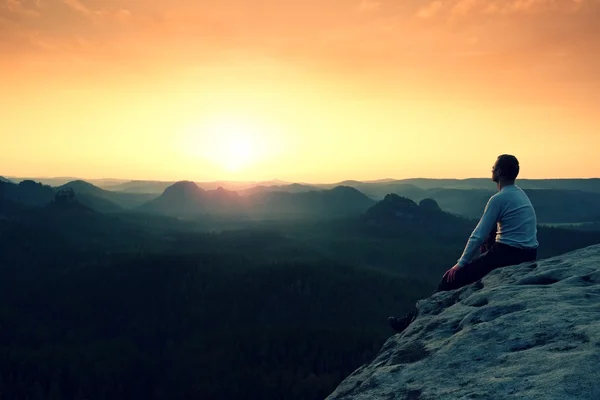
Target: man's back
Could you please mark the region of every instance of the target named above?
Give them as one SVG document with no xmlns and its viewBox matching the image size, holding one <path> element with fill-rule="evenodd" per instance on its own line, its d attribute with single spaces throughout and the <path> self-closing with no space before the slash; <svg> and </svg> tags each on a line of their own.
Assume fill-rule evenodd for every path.
<svg viewBox="0 0 600 400">
<path fill-rule="evenodd" d="M 499 214 L 496 241 L 513 247 L 522 248 L 537 248 L 539 244 L 537 240 L 537 220 L 534 208 L 526 193 L 516 185 L 507 185 L 499 192 L 493 196 L 499 207 Z"/>
</svg>

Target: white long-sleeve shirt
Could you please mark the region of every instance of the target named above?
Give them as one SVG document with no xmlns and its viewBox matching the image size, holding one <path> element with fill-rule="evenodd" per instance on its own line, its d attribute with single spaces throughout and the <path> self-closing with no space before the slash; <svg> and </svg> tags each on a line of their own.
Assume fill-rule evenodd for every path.
<svg viewBox="0 0 600 400">
<path fill-rule="evenodd" d="M 535 212 L 530 200 L 523 190 L 515 185 L 509 185 L 504 187 L 490 198 L 485 208 L 484 214 L 470 237 L 462 255 L 458 262 L 461 267 L 473 261 L 480 247 L 492 230 L 497 223 L 496 241 L 513 247 L 529 249 L 538 247 L 537 234 L 537 220 Z"/>
</svg>

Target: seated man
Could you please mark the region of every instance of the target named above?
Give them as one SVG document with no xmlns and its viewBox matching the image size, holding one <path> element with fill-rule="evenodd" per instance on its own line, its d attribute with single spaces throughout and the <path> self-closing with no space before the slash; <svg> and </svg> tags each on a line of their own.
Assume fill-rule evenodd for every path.
<svg viewBox="0 0 600 400">
<path fill-rule="evenodd" d="M 445 273 L 441 282 L 435 292 L 453 290 L 477 281 L 496 268 L 523 263 L 536 260 L 538 244 L 537 237 L 537 221 L 535 211 L 528 197 L 521 188 L 515 185 L 515 180 L 519 172 L 519 164 L 517 158 L 511 155 L 500 155 L 492 168 L 492 179 L 497 185 L 499 191 L 490 198 L 485 208 L 484 214 L 470 237 L 462 255 L 455 266 Z M 416 317 L 416 309 L 403 318 L 389 317 L 390 326 L 398 332 L 402 332 Z M 496 230 L 494 242 L 490 245 L 486 240 Z M 481 254 L 476 254 L 481 250 Z"/>
</svg>

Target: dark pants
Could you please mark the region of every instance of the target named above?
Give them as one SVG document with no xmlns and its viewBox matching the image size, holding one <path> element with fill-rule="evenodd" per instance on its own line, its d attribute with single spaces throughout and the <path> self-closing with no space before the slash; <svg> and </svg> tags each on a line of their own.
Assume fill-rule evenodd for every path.
<svg viewBox="0 0 600 400">
<path fill-rule="evenodd" d="M 457 271 L 452 282 L 448 282 L 444 277 L 435 292 L 454 290 L 475 282 L 482 278 L 495 269 L 506 266 L 519 264 L 525 262 L 535 261 L 537 258 L 537 249 L 522 249 L 495 242 L 490 248 L 474 260 Z"/>
<path fill-rule="evenodd" d="M 481 255 L 474 260 L 457 271 L 454 276 L 454 280 L 450 282 L 443 278 L 437 289 L 432 294 L 443 291 L 447 291 L 454 290 L 475 282 L 482 278 L 495 269 L 511 265 L 515 265 L 526 262 L 535 261 L 537 258 L 537 249 L 522 249 L 495 242 L 496 230 L 494 229 L 481 247 Z M 418 311 L 415 306 L 415 309 L 402 318 L 389 317 L 388 322 L 397 332 L 401 332 L 416 318 Z"/>
</svg>

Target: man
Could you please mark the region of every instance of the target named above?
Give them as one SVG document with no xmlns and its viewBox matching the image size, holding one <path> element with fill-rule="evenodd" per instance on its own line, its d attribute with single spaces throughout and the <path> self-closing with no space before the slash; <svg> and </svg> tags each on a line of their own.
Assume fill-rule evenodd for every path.
<svg viewBox="0 0 600 400">
<path fill-rule="evenodd" d="M 498 192 L 489 199 L 482 217 L 469 239 L 462 255 L 455 266 L 448 270 L 444 275 L 441 282 L 435 292 L 453 290 L 477 281 L 496 268 L 523 263 L 536 260 L 538 247 L 537 234 L 537 221 L 535 211 L 528 197 L 521 188 L 515 185 L 515 180 L 519 173 L 519 163 L 516 157 L 505 154 L 498 157 L 492 169 L 492 179 L 497 185 Z M 389 317 L 388 320 L 391 327 L 398 332 L 402 332 L 416 317 L 416 310 L 414 310 L 403 318 Z M 484 243 L 495 230 L 495 240 L 491 245 Z M 485 250 L 478 255 L 481 250 Z"/>
</svg>

